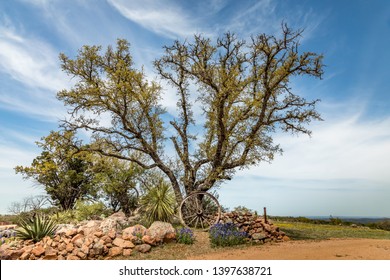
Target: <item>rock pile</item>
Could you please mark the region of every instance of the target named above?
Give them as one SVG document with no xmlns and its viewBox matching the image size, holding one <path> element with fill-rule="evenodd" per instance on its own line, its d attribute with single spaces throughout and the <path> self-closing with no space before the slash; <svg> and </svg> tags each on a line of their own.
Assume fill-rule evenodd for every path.
<svg viewBox="0 0 390 280">
<path fill-rule="evenodd" d="M 248 237 L 252 240 L 256 242 L 263 242 L 276 241 L 280 242 L 289 240 L 288 236 L 270 221 L 266 220 L 262 217 L 249 212 L 238 212 L 235 211 L 227 213 L 222 213 L 220 223 L 234 223 L 238 227 L 240 231 L 247 233 Z"/>
<path fill-rule="evenodd" d="M 170 242 L 176 238 L 176 234 L 172 225 L 168 223 L 158 222 L 153 223 L 148 229 L 139 224 L 122 229 L 126 222 L 126 217 L 121 214 L 115 214 L 102 221 L 95 220 L 89 221 L 76 225 L 60 225 L 53 237 L 45 237 L 41 241 L 34 244 L 31 240 L 27 241 L 15 241 L 9 244 L 3 244 L 0 248 L 0 259 L 41 260 L 67 260 L 110 259 L 119 256 L 130 256 L 134 250 L 143 253 L 150 251 L 152 246 L 156 246 L 165 242 Z"/>
</svg>

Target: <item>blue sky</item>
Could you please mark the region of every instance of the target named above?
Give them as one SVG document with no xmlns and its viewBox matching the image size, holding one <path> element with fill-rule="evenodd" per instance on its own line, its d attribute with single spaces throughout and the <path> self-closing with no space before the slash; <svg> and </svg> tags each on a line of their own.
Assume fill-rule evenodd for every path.
<svg viewBox="0 0 390 280">
<path fill-rule="evenodd" d="M 162 46 L 171 44 L 174 39 L 190 39 L 194 33 L 202 33 L 212 38 L 231 30 L 243 39 L 258 33 L 279 34 L 282 20 L 294 28 L 304 28 L 301 49 L 324 54 L 325 74 L 322 80 L 296 79 L 292 85 L 295 92 L 311 99 L 321 98 L 318 110 L 326 121 L 311 123 L 312 137 L 276 134 L 274 139 L 284 150 L 283 155 L 276 157 L 272 164 L 263 163 L 256 167 L 238 172 L 233 180 L 221 186 L 218 191 L 221 204 L 231 208 L 240 205 L 257 210 L 267 207 L 269 215 L 390 216 L 390 92 L 389 79 L 390 51 L 390 3 L 386 1 L 341 0 L 327 1 L 298 1 L 250 0 L 232 1 L 217 0 L 205 1 L 99 0 L 95 1 L 79 0 L 1 0 L 0 5 L 0 213 L 5 213 L 10 203 L 42 192 L 42 188 L 16 174 L 13 169 L 17 165 L 28 165 L 40 152 L 33 143 L 58 127 L 58 122 L 66 116 L 66 109 L 55 97 L 57 91 L 71 86 L 72 81 L 60 69 L 58 57 L 60 51 L 72 57 L 82 45 L 96 44 L 106 46 L 114 43 L 118 37 L 129 40 L 137 66 L 144 66 L 147 76 L 154 77 L 152 61 L 162 55 Z M 169 112 L 174 114 L 176 101 L 174 92 L 168 88 L 162 102 Z"/>
</svg>

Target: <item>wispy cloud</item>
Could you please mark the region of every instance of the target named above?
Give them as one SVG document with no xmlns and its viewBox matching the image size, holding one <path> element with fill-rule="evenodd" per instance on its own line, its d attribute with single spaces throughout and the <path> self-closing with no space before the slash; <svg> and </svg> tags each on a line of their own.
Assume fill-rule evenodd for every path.
<svg viewBox="0 0 390 280">
<path fill-rule="evenodd" d="M 245 36 L 249 36 L 256 33 L 261 32 L 273 32 L 280 27 L 280 20 L 278 16 L 274 13 L 276 5 L 273 1 L 269 0 L 260 0 L 253 3 L 243 2 L 239 9 L 235 11 L 227 23 L 219 27 L 221 29 L 225 31 L 232 31 L 237 32 Z"/>
<path fill-rule="evenodd" d="M 0 73 L 8 82 L 4 83 L 0 91 L 0 107 L 10 110 L 33 114 L 33 115 L 51 119 L 59 114 L 64 108 L 60 109 L 60 104 L 55 98 L 55 92 L 68 86 L 70 81 L 60 69 L 57 51 L 44 41 L 26 36 L 18 32 L 9 22 L 0 26 Z M 18 82 L 12 85 L 11 80 Z"/>
<path fill-rule="evenodd" d="M 65 75 L 60 70 L 58 58 L 58 52 L 53 49 L 50 45 L 40 40 L 23 36 L 19 34 L 12 28 L 0 26 L 0 71 L 9 75 L 14 79 L 30 87 L 37 87 L 48 90 L 56 91 L 62 89 L 66 84 L 66 80 Z"/>
<path fill-rule="evenodd" d="M 170 38 L 187 37 L 199 32 L 196 22 L 185 10 L 181 9 L 177 2 L 175 3 L 169 0 L 160 1 L 144 0 L 125 1 L 123 0 L 106 0 L 125 17 L 151 31 Z"/>
</svg>

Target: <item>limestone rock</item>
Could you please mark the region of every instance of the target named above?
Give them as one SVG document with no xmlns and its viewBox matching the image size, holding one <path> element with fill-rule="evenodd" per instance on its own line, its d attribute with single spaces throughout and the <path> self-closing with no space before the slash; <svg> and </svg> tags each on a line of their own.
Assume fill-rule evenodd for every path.
<svg viewBox="0 0 390 280">
<path fill-rule="evenodd" d="M 56 235 L 62 235 L 60 236 L 64 235 L 70 230 L 75 228 L 75 226 L 70 224 L 61 224 L 57 225 Z"/>
<path fill-rule="evenodd" d="M 109 251 L 108 256 L 111 257 L 115 257 L 121 255 L 123 251 L 123 248 L 119 247 L 113 247 L 109 249 Z"/>
<path fill-rule="evenodd" d="M 81 224 L 78 231 L 84 235 L 86 235 L 84 236 L 92 235 L 96 232 L 101 231 L 100 228 L 102 221 L 96 220 L 92 220 Z"/>
<path fill-rule="evenodd" d="M 73 243 L 68 243 L 66 246 L 66 251 L 68 252 L 72 252 L 74 250 L 74 246 Z"/>
<path fill-rule="evenodd" d="M 115 230 L 111 230 L 107 232 L 107 236 L 112 239 L 115 239 L 116 237 L 116 231 Z"/>
<path fill-rule="evenodd" d="M 169 223 L 157 221 L 156 220 L 149 228 L 146 232 L 146 235 L 150 236 L 151 238 L 155 239 L 156 244 L 163 242 L 169 242 L 169 240 L 175 239 L 176 235 L 176 232 L 172 225 Z"/>
<path fill-rule="evenodd" d="M 14 260 L 18 259 L 22 254 L 23 256 L 24 250 L 22 249 L 18 249 L 14 250 L 10 250 L 9 253 L 9 259 Z"/>
<path fill-rule="evenodd" d="M 45 249 L 40 245 L 37 246 L 31 250 L 31 252 L 35 257 L 39 257 L 43 255 L 45 253 Z"/>
<path fill-rule="evenodd" d="M 143 226 L 139 224 L 137 224 L 137 225 L 126 228 L 122 231 L 122 238 L 126 240 L 129 240 L 133 242 L 137 242 L 137 240 L 141 240 L 144 235 L 146 235 L 146 233 L 147 229 Z"/>
<path fill-rule="evenodd" d="M 121 238 L 115 238 L 112 243 L 114 245 L 121 248 L 130 249 L 135 247 L 135 246 L 131 241 L 125 240 Z"/>
<path fill-rule="evenodd" d="M 73 228 L 70 229 L 65 232 L 65 236 L 72 237 L 76 235 L 77 233 L 77 229 Z"/>
<path fill-rule="evenodd" d="M 157 245 L 156 239 L 151 237 L 152 236 L 146 235 L 145 234 L 142 238 L 142 242 L 144 242 L 146 244 L 153 245 L 153 246 Z"/>
<path fill-rule="evenodd" d="M 252 239 L 255 240 L 265 240 L 263 239 L 267 238 L 266 234 L 262 233 L 255 233 L 253 234 L 252 235 Z"/>
<path fill-rule="evenodd" d="M 48 257 L 45 259 L 56 259 L 57 255 L 57 251 L 51 247 L 47 247 L 45 250 L 45 257 Z"/>
<path fill-rule="evenodd" d="M 150 251 L 151 250 L 151 246 L 148 244 L 143 244 L 135 246 L 135 248 L 134 249 L 139 252 L 144 253 L 146 253 Z"/>
<path fill-rule="evenodd" d="M 130 256 L 132 253 L 132 249 L 123 249 L 123 251 L 122 255 L 125 256 Z"/>
<path fill-rule="evenodd" d="M 117 212 L 105 219 L 101 222 L 100 228 L 104 234 L 105 234 L 112 230 L 117 230 L 121 229 L 121 227 L 127 223 L 127 219 L 124 213 L 122 212 Z"/>
<path fill-rule="evenodd" d="M 28 260 L 31 254 L 30 252 L 25 252 L 18 258 L 21 260 Z"/>
</svg>

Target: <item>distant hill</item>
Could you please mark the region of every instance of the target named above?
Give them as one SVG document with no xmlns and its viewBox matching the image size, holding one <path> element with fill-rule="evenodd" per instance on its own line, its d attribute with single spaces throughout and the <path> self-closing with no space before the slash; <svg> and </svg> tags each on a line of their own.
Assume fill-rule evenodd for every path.
<svg viewBox="0 0 390 280">
<path fill-rule="evenodd" d="M 384 222 L 390 222 L 390 218 L 382 217 L 357 217 L 339 216 L 335 217 L 337 216 L 331 217 L 333 216 L 328 217 L 322 216 L 307 216 L 307 218 L 314 220 L 320 220 L 329 221 L 333 218 L 336 218 L 341 220 L 344 222 L 349 222 L 359 224 L 366 224 Z"/>
</svg>

